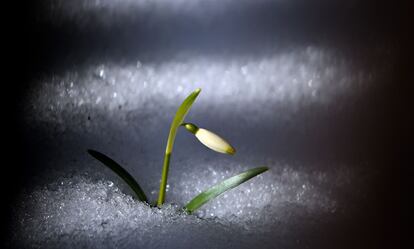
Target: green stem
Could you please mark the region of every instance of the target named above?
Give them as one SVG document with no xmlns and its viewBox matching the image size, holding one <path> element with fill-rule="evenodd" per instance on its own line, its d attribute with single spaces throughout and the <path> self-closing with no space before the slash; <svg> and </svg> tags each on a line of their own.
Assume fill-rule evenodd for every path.
<svg viewBox="0 0 414 249">
<path fill-rule="evenodd" d="M 171 125 L 166 148 L 163 165 L 159 194 L 157 204 L 158 208 L 164 203 L 168 176 L 169 166 L 175 138 L 178 129 L 184 120 L 188 112 L 201 90 L 202 89 L 198 88 L 187 97 L 182 103 L 178 109 L 172 122 Z"/>
<path fill-rule="evenodd" d="M 161 206 L 164 203 L 165 199 L 165 192 L 167 184 L 167 180 L 169 168 L 170 159 L 171 155 L 170 153 L 166 153 L 164 157 L 163 167 L 161 181 L 160 186 L 160 190 L 158 199 L 157 206 Z"/>
</svg>

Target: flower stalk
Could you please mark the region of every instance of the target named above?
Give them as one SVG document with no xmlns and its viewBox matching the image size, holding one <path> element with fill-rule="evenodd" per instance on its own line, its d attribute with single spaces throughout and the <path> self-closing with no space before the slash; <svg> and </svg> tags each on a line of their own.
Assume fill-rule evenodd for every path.
<svg viewBox="0 0 414 249">
<path fill-rule="evenodd" d="M 195 100 L 201 91 L 199 87 L 186 98 L 178 109 L 173 120 L 171 124 L 170 130 L 167 142 L 163 165 L 160 187 L 157 203 L 158 207 L 162 206 L 165 200 L 166 188 L 170 161 L 174 143 L 177 131 L 179 127 L 182 123 Z"/>
</svg>

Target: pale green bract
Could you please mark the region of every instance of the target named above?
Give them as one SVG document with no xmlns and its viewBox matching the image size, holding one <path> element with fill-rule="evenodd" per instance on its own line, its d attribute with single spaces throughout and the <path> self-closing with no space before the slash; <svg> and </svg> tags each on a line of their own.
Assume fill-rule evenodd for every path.
<svg viewBox="0 0 414 249">
<path fill-rule="evenodd" d="M 174 142 L 178 128 L 182 124 L 192 105 L 201 91 L 201 90 L 202 89 L 198 88 L 188 96 L 182 103 L 180 107 L 179 107 L 171 124 L 168 140 L 167 142 L 166 153 L 171 153 L 173 149 Z"/>
</svg>

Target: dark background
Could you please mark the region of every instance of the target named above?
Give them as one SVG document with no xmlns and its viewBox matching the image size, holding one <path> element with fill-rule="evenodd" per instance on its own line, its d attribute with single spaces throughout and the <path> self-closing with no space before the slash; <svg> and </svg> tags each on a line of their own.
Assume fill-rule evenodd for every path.
<svg viewBox="0 0 414 249">
<path fill-rule="evenodd" d="M 3 79 L 2 112 L 3 137 L 1 187 L 2 203 L 4 218 L 4 242 L 10 235 L 10 215 L 16 195 L 22 186 L 31 181 L 30 177 L 40 166 L 27 167 L 35 153 L 29 145 L 28 138 L 22 135 L 23 124 L 21 115 L 22 99 L 30 83 L 35 79 L 51 72 L 58 72 L 70 65 L 83 63 L 94 58 L 98 60 L 104 55 L 115 61 L 128 59 L 155 48 L 167 48 L 166 53 L 172 50 L 193 49 L 181 41 L 188 32 L 196 35 L 194 48 L 208 53 L 226 48 L 237 40 L 255 36 L 233 50 L 234 53 L 260 53 L 260 45 L 256 40 L 264 39 L 274 30 L 284 35 L 286 42 L 300 43 L 303 37 L 316 43 L 328 40 L 334 44 L 339 44 L 360 46 L 362 52 L 371 41 L 380 39 L 389 40 L 394 44 L 398 60 L 395 73 L 396 82 L 391 85 L 384 85 L 371 101 L 372 108 L 368 108 L 367 114 L 386 121 L 371 129 L 383 132 L 384 136 L 376 141 L 372 153 L 378 156 L 384 174 L 382 178 L 386 184 L 378 180 L 375 199 L 371 200 L 369 214 L 362 218 L 360 229 L 360 236 L 353 236 L 355 247 L 401 248 L 410 230 L 402 229 L 410 224 L 412 216 L 410 201 L 412 194 L 412 161 L 408 158 L 412 152 L 412 123 L 409 119 L 413 117 L 412 90 L 412 43 L 410 37 L 413 29 L 412 6 L 403 1 L 352 1 L 347 4 L 342 2 L 324 1 L 299 2 L 298 6 L 288 5 L 281 8 L 275 4 L 242 8 L 221 15 L 213 22 L 204 26 L 192 23 L 183 16 L 173 16 L 169 18 L 172 22 L 160 23 L 154 28 L 150 29 L 136 20 L 129 19 L 122 23 L 116 23 L 111 27 L 92 27 L 80 28 L 65 22 L 54 24 L 40 18 L 44 14 L 39 6 L 41 1 L 32 1 L 3 9 L 6 34 L 3 38 L 3 63 L 6 67 Z M 374 243 L 364 240 L 364 232 L 379 239 Z M 127 37 L 131 30 L 139 33 L 135 38 Z M 221 37 L 218 42 L 207 38 L 211 36 Z M 133 46 L 136 54 L 126 56 Z M 170 29 L 176 32 L 165 32 Z"/>
</svg>

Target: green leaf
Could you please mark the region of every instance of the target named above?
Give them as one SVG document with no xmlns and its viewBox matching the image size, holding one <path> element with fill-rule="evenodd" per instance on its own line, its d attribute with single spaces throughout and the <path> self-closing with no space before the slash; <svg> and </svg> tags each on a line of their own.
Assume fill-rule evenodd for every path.
<svg viewBox="0 0 414 249">
<path fill-rule="evenodd" d="M 165 198 L 167 181 L 168 176 L 169 166 L 171 155 L 177 131 L 180 125 L 181 125 L 185 118 L 192 105 L 201 91 L 202 89 L 198 88 L 188 96 L 182 103 L 178 109 L 172 122 L 170 128 L 164 159 L 163 164 L 162 174 L 161 178 L 159 195 L 158 197 L 157 206 L 161 206 L 164 202 Z"/>
<path fill-rule="evenodd" d="M 97 151 L 91 150 L 87 150 L 88 153 L 93 157 L 98 160 L 110 169 L 125 181 L 127 184 L 134 192 L 140 201 L 145 202 L 147 202 L 147 198 L 144 192 L 140 186 L 130 174 L 116 162 L 107 156 Z"/>
<path fill-rule="evenodd" d="M 194 198 L 185 206 L 185 210 L 189 213 L 193 212 L 212 199 L 229 190 L 236 187 L 241 184 L 254 177 L 268 170 L 268 167 L 259 167 L 250 169 L 237 175 L 227 179 L 222 182 L 217 184 L 205 191 L 201 193 Z"/>
</svg>

